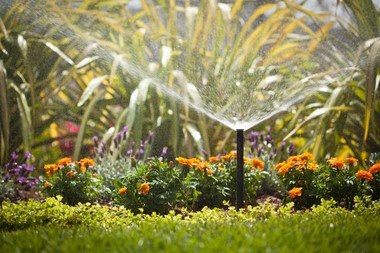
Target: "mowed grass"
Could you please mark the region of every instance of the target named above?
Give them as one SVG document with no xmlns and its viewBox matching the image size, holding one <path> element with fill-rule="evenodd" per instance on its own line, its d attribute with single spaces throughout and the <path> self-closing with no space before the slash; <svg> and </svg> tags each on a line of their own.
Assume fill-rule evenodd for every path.
<svg viewBox="0 0 380 253">
<path fill-rule="evenodd" d="M 236 216 L 221 215 L 219 219 L 208 217 L 224 211 L 213 211 L 201 212 L 198 217 L 179 218 L 175 216 L 164 217 L 140 222 L 132 222 L 128 225 L 124 224 L 107 228 L 100 226 L 81 226 L 62 227 L 55 225 L 30 227 L 22 230 L 10 231 L 2 231 L 0 241 L 0 252 L 141 252 L 145 253 L 150 252 L 379 252 L 380 246 L 380 221 L 379 210 L 356 212 L 336 212 L 332 211 L 312 213 L 271 216 L 269 218 L 249 219 Z"/>
</svg>

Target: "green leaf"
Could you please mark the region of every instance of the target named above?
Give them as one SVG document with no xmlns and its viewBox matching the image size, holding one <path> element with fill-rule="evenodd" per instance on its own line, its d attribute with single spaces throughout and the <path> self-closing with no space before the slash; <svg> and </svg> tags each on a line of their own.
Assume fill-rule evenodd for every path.
<svg viewBox="0 0 380 253">
<path fill-rule="evenodd" d="M 80 127 L 74 147 L 73 160 L 78 160 L 79 158 L 82 145 L 85 134 L 85 132 L 89 117 L 96 104 L 100 98 L 104 95 L 105 91 L 104 90 L 100 92 L 95 96 L 95 97 L 90 103 L 86 109 L 86 110 L 82 118 L 81 124 Z"/>
<path fill-rule="evenodd" d="M 109 75 L 105 75 L 103 76 L 102 76 L 92 79 L 87 86 L 78 102 L 77 106 L 80 107 L 85 103 L 94 91 L 108 76 Z"/>
</svg>

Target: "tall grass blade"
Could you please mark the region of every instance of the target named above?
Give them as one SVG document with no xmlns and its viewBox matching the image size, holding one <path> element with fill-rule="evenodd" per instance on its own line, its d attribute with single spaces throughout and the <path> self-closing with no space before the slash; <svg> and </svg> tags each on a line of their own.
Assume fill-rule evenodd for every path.
<svg viewBox="0 0 380 253">
<path fill-rule="evenodd" d="M 378 54 L 380 53 L 380 41 L 378 41 L 371 47 L 370 58 L 368 64 L 366 88 L 366 96 L 365 111 L 364 130 L 365 128 L 364 137 L 364 142 L 366 142 L 368 135 L 372 110 L 373 105 L 374 97 L 376 93 L 375 86 L 376 88 L 376 81 L 377 71 L 379 67 L 376 63 L 377 63 Z"/>
<path fill-rule="evenodd" d="M 15 84 L 11 83 L 11 87 L 17 92 L 18 96 L 17 101 L 17 105 L 19 110 L 21 123 L 23 140 L 24 150 L 25 151 L 31 151 L 32 126 L 30 109 L 28 105 L 27 100 L 25 95 Z"/>
<path fill-rule="evenodd" d="M 73 159 L 77 161 L 80 157 L 81 150 L 84 137 L 89 117 L 99 99 L 105 94 L 105 90 L 102 90 L 92 99 L 90 103 L 86 109 L 84 114 L 82 117 L 80 128 L 77 137 L 74 148 Z"/>
<path fill-rule="evenodd" d="M 81 107 L 88 99 L 93 93 L 98 86 L 109 76 L 107 75 L 103 75 L 105 76 L 102 76 L 92 79 L 87 86 L 77 104 L 78 107 Z"/>
<path fill-rule="evenodd" d="M 9 131 L 10 127 L 9 120 L 9 111 L 7 97 L 7 90 L 6 83 L 5 70 L 2 59 L 1 61 L 0 59 L 0 106 L 1 104 L 0 112 L 1 116 L 0 127 L 1 134 L 0 153 L 0 166 L 4 164 L 6 159 L 7 159 L 9 150 Z"/>
</svg>

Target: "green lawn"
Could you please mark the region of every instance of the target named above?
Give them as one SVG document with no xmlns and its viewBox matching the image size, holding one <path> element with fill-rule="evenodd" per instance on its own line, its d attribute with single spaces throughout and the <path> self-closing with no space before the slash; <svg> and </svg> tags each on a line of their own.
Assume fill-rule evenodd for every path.
<svg viewBox="0 0 380 253">
<path fill-rule="evenodd" d="M 82 206 L 69 209 L 76 218 L 67 215 L 65 219 L 71 219 L 71 225 L 57 218 L 63 213 L 53 213 L 58 209 L 45 210 L 49 215 L 46 220 L 35 225 L 26 225 L 22 228 L 1 230 L 0 247 L 0 252 L 156 252 L 376 252 L 380 247 L 380 209 L 378 204 L 371 208 L 361 208 L 353 211 L 323 206 L 304 213 L 291 214 L 290 209 L 284 209 L 277 211 L 269 207 L 252 208 L 243 212 L 237 212 L 233 209 L 229 210 L 207 209 L 185 215 L 171 213 L 165 216 L 145 215 L 141 214 L 132 216 L 128 211 L 108 211 L 104 208 L 95 208 Z M 10 225 L 5 219 L 5 214 L 10 212 L 5 207 L 1 214 L 3 228 Z M 12 213 L 22 218 L 21 209 Z M 23 210 L 27 210 L 24 205 Z"/>
</svg>

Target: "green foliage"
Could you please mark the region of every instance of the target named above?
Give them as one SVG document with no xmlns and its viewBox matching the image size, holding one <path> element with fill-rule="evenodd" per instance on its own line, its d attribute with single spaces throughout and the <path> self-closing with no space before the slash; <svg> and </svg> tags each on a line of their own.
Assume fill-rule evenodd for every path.
<svg viewBox="0 0 380 253">
<path fill-rule="evenodd" d="M 359 196 L 361 197 L 367 195 L 365 194 L 370 194 L 370 187 L 367 180 L 363 180 L 358 178 L 356 174 L 359 169 L 356 164 L 344 163 L 343 160 L 341 162 L 345 165 L 342 167 L 329 163 L 324 165 L 320 165 L 319 168 L 318 175 L 315 179 L 314 184 L 318 185 L 319 197 L 327 199 L 333 198 L 336 201 L 341 205 L 347 207 L 351 207 L 354 203 L 354 197 Z"/>
<path fill-rule="evenodd" d="M 285 202 L 293 199 L 297 208 L 308 207 L 319 203 L 323 199 L 332 199 L 341 206 L 348 208 L 352 208 L 355 202 L 355 197 L 364 198 L 368 195 L 372 195 L 376 199 L 374 191 L 378 186 L 377 177 L 376 173 L 371 172 L 371 167 L 368 171 L 360 168 L 358 164 L 358 160 L 354 158 L 348 158 L 344 160 L 335 157 L 328 159 L 326 163 L 322 164 L 317 164 L 310 153 L 304 153 L 300 155 L 288 157 L 288 161 L 277 164 L 274 168 L 280 177 L 282 190 Z"/>
<path fill-rule="evenodd" d="M 0 203 L 12 196 L 15 191 L 14 183 L 12 179 L 8 179 L 3 172 L 4 171 L 0 171 Z"/>
<path fill-rule="evenodd" d="M 168 252 L 201 252 L 240 251 L 249 252 L 253 249 L 258 251 L 327 252 L 344 252 L 348 251 L 363 252 L 375 252 L 380 245 L 378 240 L 380 205 L 375 201 L 372 206 L 365 207 L 351 212 L 341 208 L 335 208 L 331 201 L 322 202 L 322 206 L 314 207 L 313 211 L 302 213 L 292 213 L 290 205 L 277 211 L 269 205 L 254 207 L 249 206 L 245 212 L 238 212 L 233 208 L 226 210 L 204 208 L 203 211 L 180 214 L 170 213 L 164 216 L 139 214 L 135 215 L 122 207 L 118 208 L 102 207 L 98 205 L 82 204 L 72 207 L 61 203 L 61 199 L 48 198 L 45 203 L 30 201 L 26 203 L 14 204 L 4 201 L 0 214 L 1 229 L 0 248 L 2 252 L 26 251 L 33 252 L 54 252 L 58 250 L 62 252 L 85 251 L 97 252 L 112 251 L 136 252 L 140 251 L 147 252 L 163 251 Z"/>
<path fill-rule="evenodd" d="M 98 176 L 93 168 L 94 162 L 89 159 L 83 159 L 79 162 L 71 162 L 72 159 L 64 158 L 56 164 L 48 164 L 44 166 L 46 172 L 46 176 L 41 176 L 40 180 L 41 182 L 42 193 L 47 197 L 57 196 L 59 195 L 63 197 L 63 202 L 73 206 L 78 203 L 93 202 L 98 200 L 101 192 L 101 185 L 102 179 Z"/>
<path fill-rule="evenodd" d="M 119 178 L 114 180 L 115 190 L 113 193 L 115 203 L 121 205 L 122 205 L 136 213 L 142 211 L 146 213 L 150 213 L 155 212 L 161 214 L 166 214 L 178 204 L 183 205 L 184 188 L 183 187 L 183 175 L 180 170 L 174 167 L 173 162 L 169 162 L 160 158 L 149 159 L 149 162 L 137 162 L 135 161 L 131 168 L 125 171 L 124 175 Z"/>
</svg>

